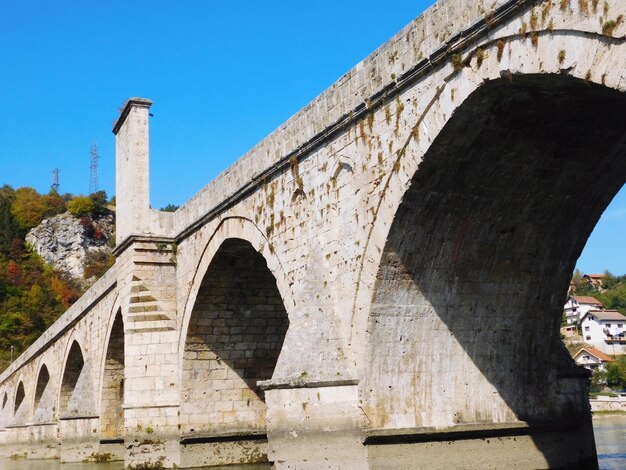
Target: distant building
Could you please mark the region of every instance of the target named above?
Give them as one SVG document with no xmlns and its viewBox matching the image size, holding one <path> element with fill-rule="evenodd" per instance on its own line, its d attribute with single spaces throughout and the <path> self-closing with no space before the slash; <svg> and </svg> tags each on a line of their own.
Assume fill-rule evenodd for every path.
<svg viewBox="0 0 626 470">
<path fill-rule="evenodd" d="M 576 324 L 589 310 L 598 310 L 603 309 L 603 304 L 592 296 L 581 296 L 569 295 L 564 307 L 567 324 Z"/>
<path fill-rule="evenodd" d="M 583 340 L 597 349 L 607 354 L 619 355 L 626 354 L 626 317 L 615 310 L 589 310 L 581 319 L 581 325 Z"/>
<path fill-rule="evenodd" d="M 587 346 L 582 348 L 575 354 L 573 356 L 574 361 L 579 365 L 591 370 L 595 370 L 606 371 L 606 363 L 615 362 L 615 360 L 604 353 L 592 347 Z"/>
<path fill-rule="evenodd" d="M 599 290 L 602 290 L 604 285 L 604 280 L 607 276 L 604 274 L 584 274 L 583 277 L 589 284 Z"/>
<path fill-rule="evenodd" d="M 569 338 L 573 337 L 578 336 L 577 326 L 574 324 L 569 324 L 571 325 L 564 326 L 560 328 L 560 332 L 563 337 Z"/>
</svg>

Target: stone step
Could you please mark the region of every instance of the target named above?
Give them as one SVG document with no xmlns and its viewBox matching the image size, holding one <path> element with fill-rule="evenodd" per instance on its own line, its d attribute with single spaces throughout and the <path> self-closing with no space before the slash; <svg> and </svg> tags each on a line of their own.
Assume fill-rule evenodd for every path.
<svg viewBox="0 0 626 470">
<path fill-rule="evenodd" d="M 135 323 L 149 321 L 171 320 L 171 317 L 163 313 L 154 313 L 150 314 L 137 314 L 129 315 L 127 319 L 128 323 Z"/>
<path fill-rule="evenodd" d="M 129 306 L 128 311 L 129 313 L 142 312 L 155 312 L 160 310 L 158 303 L 155 299 L 155 301 L 144 302 L 140 303 L 133 303 Z"/>
<path fill-rule="evenodd" d="M 131 284 L 131 293 L 141 292 L 145 292 L 150 290 L 142 283 L 137 281 L 132 281 Z"/>
<path fill-rule="evenodd" d="M 127 330 L 131 332 L 135 332 L 139 333 L 144 332 L 149 332 L 170 331 L 175 329 L 174 320 L 164 320 L 144 321 L 132 323 L 129 322 Z"/>
<path fill-rule="evenodd" d="M 131 295 L 130 299 L 130 303 L 138 303 L 145 302 L 156 301 L 156 298 L 151 291 L 145 290 L 146 291 L 142 291 L 139 293 L 135 293 L 135 295 Z"/>
</svg>

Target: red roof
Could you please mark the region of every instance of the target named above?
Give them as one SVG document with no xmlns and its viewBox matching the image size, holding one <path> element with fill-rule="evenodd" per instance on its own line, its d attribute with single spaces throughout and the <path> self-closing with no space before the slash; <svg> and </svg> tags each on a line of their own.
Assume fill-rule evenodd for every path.
<svg viewBox="0 0 626 470">
<path fill-rule="evenodd" d="M 593 297 L 589 296 L 572 296 L 579 304 L 584 303 L 584 304 L 603 305 L 602 303 Z"/>
<path fill-rule="evenodd" d="M 592 347 L 588 346 L 582 348 L 573 356 L 574 358 L 579 355 L 582 351 L 585 351 L 599 359 L 603 362 L 615 362 L 615 359 L 614 359 L 602 352 Z"/>
</svg>

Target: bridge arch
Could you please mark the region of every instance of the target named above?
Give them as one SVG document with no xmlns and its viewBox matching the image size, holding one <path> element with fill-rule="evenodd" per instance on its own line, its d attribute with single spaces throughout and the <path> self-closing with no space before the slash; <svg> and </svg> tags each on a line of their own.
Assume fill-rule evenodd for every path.
<svg viewBox="0 0 626 470">
<path fill-rule="evenodd" d="M 17 420 L 19 414 L 25 414 L 20 412 L 23 406 L 27 406 L 27 403 L 25 399 L 25 391 L 24 382 L 20 379 L 16 388 L 14 403 L 13 409 L 13 413 Z"/>
<path fill-rule="evenodd" d="M 9 421 L 10 417 L 9 409 L 10 407 L 8 404 L 9 400 L 8 396 L 8 392 L 6 390 L 2 390 L 1 394 L 2 400 L 0 403 L 0 429 L 5 428 Z"/>
<path fill-rule="evenodd" d="M 93 413 L 93 392 L 91 374 L 80 343 L 78 339 L 74 339 L 73 335 L 69 338 L 67 351 L 65 358 L 58 401 L 59 405 L 59 418 L 81 417 L 85 415 L 89 415 Z"/>
<path fill-rule="evenodd" d="M 32 407 L 33 413 L 33 422 L 43 422 L 52 421 L 54 418 L 54 413 L 53 411 L 55 407 L 53 402 L 55 397 L 53 391 L 53 384 L 50 379 L 51 377 L 49 370 L 45 362 L 41 362 L 37 376 L 33 398 L 33 403 Z"/>
<path fill-rule="evenodd" d="M 232 218 L 223 221 L 208 242 L 201 259 L 192 285 L 180 339 L 181 363 L 181 403 L 180 420 L 182 434 L 202 433 L 249 432 L 257 433 L 265 430 L 265 406 L 263 394 L 256 385 L 257 381 L 271 379 L 277 365 L 289 324 L 288 311 L 290 296 L 285 292 L 284 275 L 279 262 L 269 249 L 267 239 L 246 219 Z"/>
<path fill-rule="evenodd" d="M 100 382 L 101 386 L 100 395 L 100 439 L 121 439 L 124 435 L 124 417 L 123 413 L 124 391 L 125 361 L 125 348 L 124 323 L 121 309 L 119 305 L 119 300 L 116 298 L 108 326 L 108 330 L 104 345 L 104 352 L 102 360 Z"/>
<path fill-rule="evenodd" d="M 365 259 L 360 276 L 360 291 L 354 308 L 353 337 L 362 352 L 360 397 L 373 428 L 445 427 L 463 423 L 529 421 L 543 417 L 574 419 L 567 410 L 588 408 L 559 392 L 559 379 L 572 364 L 560 345 L 557 334 L 563 299 L 574 265 L 600 215 L 626 180 L 626 122 L 622 116 L 626 98 L 624 78 L 624 42 L 596 35 L 557 31 L 540 36 L 539 47 L 530 49 L 519 36 L 507 38 L 506 53 L 500 58 L 496 39 L 482 45 L 481 62 L 468 53 L 469 67 L 443 71 L 436 95 L 415 123 L 417 131 L 397 156 L 399 164 L 388 178 L 368 244 Z M 494 397 L 486 407 L 485 396 Z"/>
<path fill-rule="evenodd" d="M 410 185 L 413 177 L 419 169 L 431 145 L 457 109 L 461 107 L 469 96 L 491 81 L 505 79 L 514 85 L 522 77 L 547 78 L 557 76 L 564 76 L 578 79 L 589 85 L 593 84 L 624 92 L 626 88 L 626 79 L 623 75 L 626 44 L 621 40 L 574 30 L 554 30 L 551 34 L 539 33 L 540 39 L 537 48 L 529 48 L 528 40 L 518 34 L 499 38 L 496 34 L 463 55 L 466 66 L 458 71 L 450 64 L 431 77 L 432 99 L 418 111 L 417 119 L 406 123 L 404 135 L 410 135 L 404 148 L 395 152 L 398 159 L 397 171 L 390 172 L 386 177 L 383 190 L 376 206 L 374 222 L 370 228 L 358 275 L 358 286 L 352 309 L 350 342 L 355 346 L 356 356 L 364 360 L 365 338 L 371 300 L 380 262 L 390 228 L 403 197 Z M 360 370 L 364 364 L 361 360 L 359 364 Z"/>
</svg>

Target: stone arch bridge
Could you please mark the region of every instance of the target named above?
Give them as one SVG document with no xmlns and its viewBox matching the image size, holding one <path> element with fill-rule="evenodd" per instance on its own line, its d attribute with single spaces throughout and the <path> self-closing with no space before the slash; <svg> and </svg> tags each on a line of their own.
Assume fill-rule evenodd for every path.
<svg viewBox="0 0 626 470">
<path fill-rule="evenodd" d="M 600 215 L 626 179 L 626 1 L 443 1 L 435 4 L 219 176 L 173 214 L 150 210 L 148 180 L 148 99 L 129 98 L 116 123 L 117 260 L 115 266 L 0 376 L 0 441 L 3 454 L 68 461 L 124 459 L 129 468 L 192 466 L 269 461 L 277 468 L 595 468 L 597 464 L 586 389 L 587 374 L 574 365 L 557 337 L 562 303 L 575 262 Z"/>
</svg>

